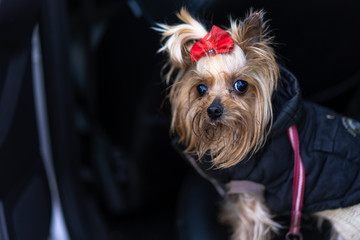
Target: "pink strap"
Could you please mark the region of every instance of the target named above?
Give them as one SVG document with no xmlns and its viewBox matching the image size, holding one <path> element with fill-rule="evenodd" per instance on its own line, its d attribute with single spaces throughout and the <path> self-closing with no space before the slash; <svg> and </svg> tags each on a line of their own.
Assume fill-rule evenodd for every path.
<svg viewBox="0 0 360 240">
<path fill-rule="evenodd" d="M 292 125 L 287 131 L 292 147 L 294 151 L 294 173 L 293 192 L 292 215 L 291 224 L 288 232 L 286 236 L 286 240 L 295 239 L 302 239 L 302 236 L 300 232 L 301 214 L 303 201 L 305 182 L 305 172 L 302 160 L 300 155 L 299 140 L 298 132 L 296 126 L 297 125 Z"/>
</svg>

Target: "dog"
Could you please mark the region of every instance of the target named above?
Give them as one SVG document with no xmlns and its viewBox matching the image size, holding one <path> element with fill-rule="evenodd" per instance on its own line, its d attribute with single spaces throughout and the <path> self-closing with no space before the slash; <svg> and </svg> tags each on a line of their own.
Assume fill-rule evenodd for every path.
<svg viewBox="0 0 360 240">
<path fill-rule="evenodd" d="M 224 199 L 220 217 L 222 222 L 231 226 L 233 231 L 231 239 L 242 240 L 263 240 L 270 239 L 284 227 L 274 220 L 274 216 L 292 216 L 291 226 L 287 239 L 301 239 L 300 224 L 302 211 L 317 217 L 320 221 L 327 220 L 332 224 L 333 232 L 332 239 L 360 239 L 360 123 L 323 107 L 302 100 L 297 80 L 290 72 L 277 63 L 273 40 L 267 23 L 264 19 L 264 11 L 251 10 L 243 20 L 230 20 L 230 27 L 225 30 L 214 25 L 210 31 L 184 8 L 176 15 L 182 22 L 176 25 L 159 24 L 154 28 L 162 34 L 162 45 L 159 51 L 165 53 L 168 59 L 166 81 L 169 86 L 168 98 L 171 106 L 172 119 L 170 129 L 182 152 L 200 174 L 212 182 Z"/>
</svg>

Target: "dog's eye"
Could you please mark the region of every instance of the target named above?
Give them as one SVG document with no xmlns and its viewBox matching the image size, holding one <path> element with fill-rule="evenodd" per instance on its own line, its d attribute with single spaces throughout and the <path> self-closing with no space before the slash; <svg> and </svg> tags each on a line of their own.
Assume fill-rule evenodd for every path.
<svg viewBox="0 0 360 240">
<path fill-rule="evenodd" d="M 242 94 L 246 92 L 248 88 L 248 83 L 244 80 L 240 80 L 236 81 L 234 85 L 234 89 L 239 93 Z"/>
<path fill-rule="evenodd" d="M 197 86 L 197 89 L 199 96 L 203 96 L 207 91 L 207 87 L 203 84 L 201 84 Z"/>
</svg>

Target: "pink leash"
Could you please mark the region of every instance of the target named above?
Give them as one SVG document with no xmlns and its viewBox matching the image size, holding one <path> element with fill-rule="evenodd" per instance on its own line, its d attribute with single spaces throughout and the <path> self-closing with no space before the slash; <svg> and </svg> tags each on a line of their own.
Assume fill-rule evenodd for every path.
<svg viewBox="0 0 360 240">
<path fill-rule="evenodd" d="M 287 133 L 294 151 L 294 172 L 293 193 L 292 214 L 291 223 L 289 231 L 286 235 L 286 240 L 297 239 L 302 240 L 302 236 L 300 232 L 301 214 L 303 201 L 305 182 L 305 172 L 302 160 L 300 155 L 299 140 L 298 132 L 296 126 L 297 125 L 292 125 L 287 131 Z"/>
</svg>

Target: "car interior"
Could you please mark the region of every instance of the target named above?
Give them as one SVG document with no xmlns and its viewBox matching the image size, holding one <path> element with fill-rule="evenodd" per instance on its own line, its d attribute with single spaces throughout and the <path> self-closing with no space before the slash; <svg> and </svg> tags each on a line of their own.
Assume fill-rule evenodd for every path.
<svg viewBox="0 0 360 240">
<path fill-rule="evenodd" d="M 37 240 L 46 239 L 69 240 L 137 240 L 141 239 L 156 240 L 210 240 L 225 239 L 230 236 L 230 229 L 218 223 L 217 213 L 221 200 L 212 185 L 197 174 L 174 148 L 169 130 L 171 120 L 169 104 L 166 100 L 167 88 L 162 73 L 166 59 L 164 55 L 157 52 L 161 45 L 161 36 L 153 29 L 157 23 L 175 24 L 179 21 L 175 16 L 181 7 L 186 7 L 191 14 L 204 21 L 209 29 L 211 25 L 227 26 L 230 18 L 243 18 L 250 9 L 264 9 L 271 31 L 274 36 L 278 62 L 296 76 L 300 84 L 304 100 L 313 101 L 355 119 L 360 120 L 360 65 L 359 61 L 360 23 L 358 2 L 353 0 L 325 1 L 245 0 L 241 1 L 217 0 L 66 0 L 0 0 L 0 240 Z M 329 239 L 330 227 L 326 222 L 319 230 L 311 216 L 304 216 L 302 228 L 304 239 Z M 285 230 L 275 239 L 284 239 Z M 286 225 L 288 219 L 280 218 Z"/>
</svg>

